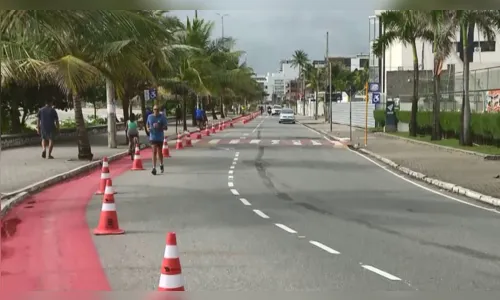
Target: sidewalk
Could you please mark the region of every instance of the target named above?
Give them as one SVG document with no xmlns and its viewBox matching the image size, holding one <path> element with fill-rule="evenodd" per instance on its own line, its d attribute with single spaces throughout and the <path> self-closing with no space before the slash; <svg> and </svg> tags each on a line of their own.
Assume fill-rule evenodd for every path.
<svg viewBox="0 0 500 300">
<path fill-rule="evenodd" d="M 500 174 L 500 161 L 487 161 L 480 157 L 463 153 L 444 150 L 430 146 L 407 142 L 402 140 L 369 133 L 368 136 L 368 145 L 365 149 L 391 160 L 402 166 L 436 179 L 458 185 L 489 196 L 500 198 L 500 179 L 493 178 Z M 329 133 L 333 136 L 349 139 L 349 126 L 333 124 L 333 132 L 330 133 L 330 124 L 320 120 L 316 121 L 308 118 L 298 116 L 297 120 L 313 128 Z M 358 144 L 364 147 L 364 130 L 353 127 L 353 139 L 352 144 Z"/>
<path fill-rule="evenodd" d="M 77 154 L 77 148 L 76 141 L 66 141 L 55 145 L 53 154 L 55 158 L 54 160 L 41 159 L 41 146 L 31 146 L 8 149 L 1 151 L 0 160 L 0 194 L 7 194 L 37 182 L 87 164 L 90 162 L 76 160 Z M 94 160 L 98 160 L 105 156 L 111 156 L 115 154 L 127 151 L 128 147 L 125 143 L 125 133 L 121 130 L 117 134 L 118 149 L 108 149 L 107 134 L 93 135 L 89 136 L 90 142 L 94 156 Z M 144 131 L 140 131 L 140 139 L 142 143 L 148 143 Z M 175 123 L 169 125 L 168 135 L 175 134 Z M 197 128 L 188 126 L 188 130 L 196 130 Z M 182 130 L 182 123 L 178 128 Z M 191 124 L 190 119 L 187 124 Z M 208 118 L 210 123 L 211 117 Z"/>
</svg>

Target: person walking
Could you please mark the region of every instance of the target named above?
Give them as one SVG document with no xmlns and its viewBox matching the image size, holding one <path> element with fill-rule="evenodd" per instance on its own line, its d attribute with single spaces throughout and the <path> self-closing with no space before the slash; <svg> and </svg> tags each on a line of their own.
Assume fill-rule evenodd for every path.
<svg viewBox="0 0 500 300">
<path fill-rule="evenodd" d="M 149 132 L 149 140 L 153 151 L 153 155 L 152 159 L 153 165 L 152 174 L 155 175 L 157 174 L 156 166 L 159 159 L 160 165 L 160 170 L 162 174 L 164 171 L 164 162 L 162 153 L 162 149 L 164 137 L 164 130 L 168 130 L 167 123 L 168 123 L 166 117 L 162 114 L 159 113 L 159 108 L 155 105 L 153 109 L 153 113 L 150 115 L 148 117 L 146 126 Z"/>
<path fill-rule="evenodd" d="M 48 159 L 55 159 L 52 155 L 54 144 L 54 138 L 55 134 L 59 129 L 59 120 L 57 112 L 54 108 L 50 99 L 46 101 L 46 105 L 39 110 L 37 114 L 37 126 L 36 128 L 37 132 L 41 137 L 42 155 L 41 153 L 42 158 L 47 158 L 47 145 L 48 147 Z"/>
</svg>

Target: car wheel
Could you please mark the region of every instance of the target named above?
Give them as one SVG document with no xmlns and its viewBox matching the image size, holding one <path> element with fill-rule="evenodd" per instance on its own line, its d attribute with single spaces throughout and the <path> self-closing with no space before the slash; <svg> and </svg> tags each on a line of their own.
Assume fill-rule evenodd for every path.
<svg viewBox="0 0 500 300">
<path fill-rule="evenodd" d="M 292 124 L 296 124 L 295 120 L 294 122 L 293 120 Z"/>
<path fill-rule="evenodd" d="M 279 121 L 280 124 L 283 122 Z"/>
</svg>

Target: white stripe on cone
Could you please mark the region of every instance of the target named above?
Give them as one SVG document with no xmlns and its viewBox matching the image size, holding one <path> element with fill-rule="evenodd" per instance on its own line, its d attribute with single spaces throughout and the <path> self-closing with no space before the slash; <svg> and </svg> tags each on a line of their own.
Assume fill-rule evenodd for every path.
<svg viewBox="0 0 500 300">
<path fill-rule="evenodd" d="M 135 154 L 134 156 L 134 160 L 140 160 L 141 158 L 140 154 Z"/>
<path fill-rule="evenodd" d="M 101 179 L 109 179 L 110 178 L 110 174 L 108 173 L 101 173 Z"/>
<path fill-rule="evenodd" d="M 109 163 L 106 161 L 104 162 L 103 162 L 102 166 L 105 167 L 109 167 Z"/>
<path fill-rule="evenodd" d="M 101 209 L 103 212 L 116 211 L 116 207 L 115 203 L 103 203 L 102 205 L 102 209 Z"/>
<path fill-rule="evenodd" d="M 175 258 L 179 258 L 179 254 L 178 247 L 176 246 L 170 246 L 168 245 L 165 247 L 164 258 L 169 259 Z"/>
<path fill-rule="evenodd" d="M 184 280 L 182 274 L 174 275 L 169 275 L 161 274 L 160 277 L 159 286 L 160 288 L 169 289 L 173 289 L 177 288 L 185 286 L 184 285 Z"/>
<path fill-rule="evenodd" d="M 106 186 L 105 190 L 105 194 L 109 194 L 108 195 L 114 194 L 114 191 L 112 186 Z"/>
</svg>

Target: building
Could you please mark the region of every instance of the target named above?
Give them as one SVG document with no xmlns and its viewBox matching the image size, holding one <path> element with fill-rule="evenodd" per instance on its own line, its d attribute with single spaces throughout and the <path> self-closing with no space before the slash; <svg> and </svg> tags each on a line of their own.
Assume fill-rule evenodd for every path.
<svg viewBox="0 0 500 300">
<path fill-rule="evenodd" d="M 266 75 L 262 75 L 254 76 L 255 79 L 264 86 L 264 89 L 268 95 L 264 101 L 268 101 L 279 102 L 285 99 L 287 95 L 291 92 L 291 86 L 295 79 L 299 77 L 299 71 L 297 67 L 293 67 L 291 60 L 282 60 L 277 71 L 278 72 L 268 73 Z"/>
<path fill-rule="evenodd" d="M 355 56 L 343 57 L 330 57 L 328 58 L 331 63 L 334 64 L 334 63 L 341 64 L 352 72 L 356 70 L 357 69 L 362 69 L 366 67 L 368 67 L 370 58 L 368 54 L 359 54 Z"/>
</svg>

